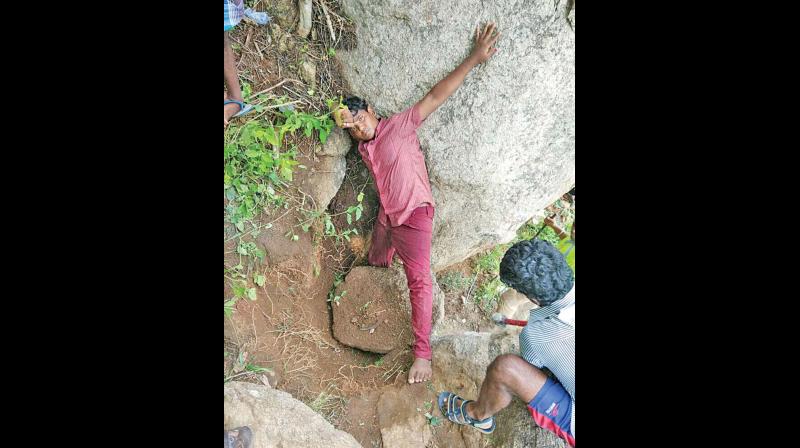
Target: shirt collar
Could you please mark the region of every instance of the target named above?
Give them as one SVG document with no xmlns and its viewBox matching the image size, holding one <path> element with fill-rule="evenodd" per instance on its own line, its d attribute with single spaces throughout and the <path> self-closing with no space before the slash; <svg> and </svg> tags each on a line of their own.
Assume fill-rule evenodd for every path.
<svg viewBox="0 0 800 448">
<path fill-rule="evenodd" d="M 379 119 L 379 124 L 376 126 L 374 138 L 369 141 L 365 142 L 359 142 L 359 147 L 363 150 L 371 150 L 373 149 L 378 138 L 387 120 L 385 119 Z"/>
<path fill-rule="evenodd" d="M 543 319 L 556 314 L 562 309 L 567 307 L 575 303 L 575 286 L 573 283 L 573 286 L 569 292 L 562 298 L 544 307 L 536 308 L 530 311 L 530 316 L 529 321 L 534 321 Z"/>
</svg>

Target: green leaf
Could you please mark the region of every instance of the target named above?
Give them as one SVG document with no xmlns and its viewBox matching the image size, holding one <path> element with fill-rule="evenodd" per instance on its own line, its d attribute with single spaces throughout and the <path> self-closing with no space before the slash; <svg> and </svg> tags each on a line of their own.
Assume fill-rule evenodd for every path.
<svg viewBox="0 0 800 448">
<path fill-rule="evenodd" d="M 297 241 L 299 240 L 299 236 L 297 235 L 293 235 L 292 238 L 293 241 Z"/>
<path fill-rule="evenodd" d="M 262 249 L 256 247 L 252 252 L 263 264 L 264 257 L 265 259 L 266 254 Z"/>
<path fill-rule="evenodd" d="M 275 184 L 281 184 L 281 182 L 280 180 L 274 172 L 268 175 L 268 178 Z"/>
<path fill-rule="evenodd" d="M 357 197 L 357 201 L 360 202 L 362 202 L 364 197 L 364 193 L 362 192 L 360 192 Z"/>
<path fill-rule="evenodd" d="M 245 286 L 237 285 L 233 285 L 232 289 L 236 298 L 241 298 L 245 296 L 246 290 Z"/>
<path fill-rule="evenodd" d="M 350 213 L 348 212 L 346 215 L 347 221 L 349 226 L 350 225 L 352 224 L 352 218 Z"/>
<path fill-rule="evenodd" d="M 255 288 L 248 288 L 247 292 L 247 296 L 250 300 L 254 301 L 257 299 L 256 290 Z"/>
<path fill-rule="evenodd" d="M 226 199 L 229 201 L 235 200 L 237 196 L 234 188 L 229 188 L 225 190 Z"/>
<path fill-rule="evenodd" d="M 291 182 L 293 177 L 292 176 L 292 172 L 291 167 L 287 166 L 282 166 L 280 170 L 280 173 L 282 177 L 286 180 Z"/>
<path fill-rule="evenodd" d="M 264 372 L 268 372 L 272 371 L 272 369 L 266 368 L 251 364 L 247 364 L 246 369 L 246 370 L 258 373 Z"/>
<path fill-rule="evenodd" d="M 254 281 L 258 286 L 263 287 L 265 283 L 266 278 L 265 276 L 260 274 L 256 274 L 254 277 Z"/>
<path fill-rule="evenodd" d="M 242 87 L 241 91 L 243 99 L 247 101 L 252 92 L 252 88 L 250 84 L 248 82 L 244 81 L 242 83 Z"/>
<path fill-rule="evenodd" d="M 224 159 L 228 159 L 229 158 L 236 153 L 237 149 L 237 145 L 230 143 L 224 146 Z"/>
<path fill-rule="evenodd" d="M 362 215 L 362 208 L 360 207 L 358 208 L 357 208 L 355 213 L 356 217 L 356 221 L 360 220 L 360 219 Z"/>
<path fill-rule="evenodd" d="M 280 140 L 276 134 L 275 133 L 274 128 L 271 126 L 265 129 L 265 138 L 267 142 L 271 145 L 276 148 L 280 147 Z"/>
</svg>

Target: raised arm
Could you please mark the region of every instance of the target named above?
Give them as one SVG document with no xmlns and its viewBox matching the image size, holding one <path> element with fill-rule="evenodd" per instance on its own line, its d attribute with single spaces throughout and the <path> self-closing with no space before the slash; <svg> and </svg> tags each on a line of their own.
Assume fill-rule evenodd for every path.
<svg viewBox="0 0 800 448">
<path fill-rule="evenodd" d="M 451 96 L 463 82 L 468 73 L 476 66 L 486 61 L 497 52 L 497 48 L 492 48 L 499 37 L 500 33 L 495 33 L 495 23 L 489 23 L 481 33 L 479 26 L 476 30 L 475 45 L 473 50 L 467 58 L 454 70 L 447 76 L 436 84 L 417 104 L 418 111 L 420 115 L 421 121 L 425 119 Z"/>
</svg>

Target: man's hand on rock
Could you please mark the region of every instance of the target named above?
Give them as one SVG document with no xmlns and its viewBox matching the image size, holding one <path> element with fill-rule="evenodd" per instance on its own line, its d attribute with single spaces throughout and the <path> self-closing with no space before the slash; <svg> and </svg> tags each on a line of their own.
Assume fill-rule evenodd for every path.
<svg viewBox="0 0 800 448">
<path fill-rule="evenodd" d="M 498 51 L 498 49 L 493 47 L 501 33 L 495 33 L 496 29 L 494 23 L 488 23 L 481 33 L 480 26 L 476 29 L 475 46 L 470 56 L 474 60 L 476 64 L 480 64 L 486 61 Z"/>
</svg>

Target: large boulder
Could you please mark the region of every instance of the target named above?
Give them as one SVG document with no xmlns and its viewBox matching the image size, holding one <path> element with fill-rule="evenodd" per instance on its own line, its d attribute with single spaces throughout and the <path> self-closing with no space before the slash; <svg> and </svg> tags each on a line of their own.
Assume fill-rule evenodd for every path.
<svg viewBox="0 0 800 448">
<path fill-rule="evenodd" d="M 352 140 L 344 131 L 338 128 L 334 128 L 325 143 L 315 147 L 314 160 L 307 175 L 298 174 L 295 184 L 313 199 L 312 207 L 318 211 L 325 211 L 340 188 L 346 173 L 346 155 L 353 145 Z"/>
<path fill-rule="evenodd" d="M 313 199 L 314 208 L 318 211 L 322 211 L 326 210 L 332 199 L 338 191 L 344 179 L 346 172 L 346 162 L 344 157 L 340 157 L 320 156 L 318 161 L 311 169 L 310 175 L 307 181 L 303 191 L 311 196 Z"/>
<path fill-rule="evenodd" d="M 417 131 L 426 160 L 437 209 L 433 242 L 432 265 L 434 272 L 462 260 L 487 247 L 510 241 L 521 225 L 568 190 L 575 182 L 575 87 L 574 0 L 520 2 L 509 0 L 490 2 L 471 0 L 405 2 L 398 0 L 342 0 L 343 8 L 357 26 L 357 48 L 336 53 L 343 65 L 343 74 L 355 93 L 374 105 L 379 114 L 385 116 L 405 110 L 425 95 L 433 85 L 455 68 L 471 51 L 476 24 L 494 21 L 503 34 L 498 43 L 499 52 L 488 62 L 472 71 L 458 91 Z"/>
<path fill-rule="evenodd" d="M 287 393 L 260 385 L 241 382 L 229 382 L 224 385 L 224 429 L 231 429 L 242 426 L 249 426 L 253 432 L 253 441 L 252 448 L 275 448 L 296 447 L 319 448 L 361 448 L 360 444 L 350 434 L 336 429 L 320 415 Z"/>
<path fill-rule="evenodd" d="M 435 446 L 478 448 L 486 447 L 487 437 L 470 427 L 456 425 L 448 421 L 440 422 L 425 418 L 425 412 L 439 420 L 443 419 L 435 402 L 439 391 L 449 390 L 469 399 L 477 398 L 487 367 L 497 356 L 507 353 L 519 354 L 518 332 L 508 332 L 499 329 L 494 333 L 484 333 L 468 332 L 463 334 L 432 338 L 433 364 L 432 384 L 403 384 L 386 389 L 380 398 L 377 411 L 384 448 L 407 448 L 427 446 L 432 439 Z M 520 448 L 566 448 L 567 444 L 551 432 L 536 425 L 527 410 L 525 403 L 515 398 L 509 406 L 496 415 L 497 427 L 491 436 L 492 446 Z"/>
<path fill-rule="evenodd" d="M 389 268 L 362 266 L 353 268 L 347 276 L 344 282 L 337 287 L 334 297 L 340 297 L 332 304 L 333 316 L 333 333 L 335 338 L 343 344 L 363 350 L 378 353 L 387 353 L 398 348 L 406 348 L 412 345 L 414 340 L 411 324 L 411 309 L 409 292 L 405 273 L 401 265 L 396 264 Z M 435 326 L 444 316 L 444 296 L 432 274 L 433 288 L 432 322 Z"/>
<path fill-rule="evenodd" d="M 378 421 L 381 434 L 383 448 L 408 448 L 427 447 L 433 435 L 431 427 L 423 413 L 427 390 L 420 385 L 416 387 L 389 387 L 382 393 L 377 406 Z"/>
</svg>

